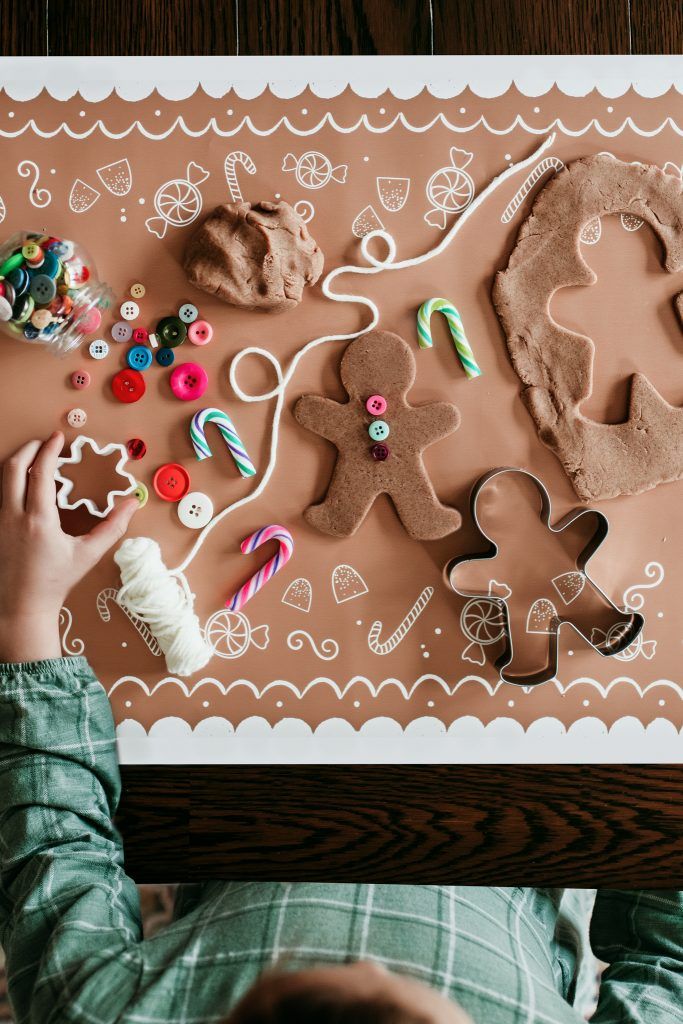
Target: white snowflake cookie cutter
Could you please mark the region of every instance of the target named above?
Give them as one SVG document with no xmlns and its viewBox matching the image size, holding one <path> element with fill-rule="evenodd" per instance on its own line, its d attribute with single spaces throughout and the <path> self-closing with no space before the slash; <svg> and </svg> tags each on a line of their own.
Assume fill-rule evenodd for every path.
<svg viewBox="0 0 683 1024">
<path fill-rule="evenodd" d="M 90 436 L 78 435 L 71 443 L 69 456 L 59 458 L 54 480 L 62 485 L 57 494 L 57 504 L 60 509 L 74 510 L 83 505 L 93 516 L 104 518 L 113 510 L 115 498 L 129 495 L 137 488 L 138 484 L 134 477 L 124 469 L 128 459 L 127 451 L 122 444 L 110 443 L 100 447 Z M 88 445 L 96 455 L 107 456 L 117 451 L 120 455 L 114 471 L 129 482 L 129 486 L 123 490 L 113 489 L 108 492 L 105 509 L 101 511 L 91 498 L 81 498 L 72 503 L 68 500 L 74 486 L 74 481 L 60 473 L 64 465 L 76 465 L 81 463 L 84 445 Z"/>
</svg>

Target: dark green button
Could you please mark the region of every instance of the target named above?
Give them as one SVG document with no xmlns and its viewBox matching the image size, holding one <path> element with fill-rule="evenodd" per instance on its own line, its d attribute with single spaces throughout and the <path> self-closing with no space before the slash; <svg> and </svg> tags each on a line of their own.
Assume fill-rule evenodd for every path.
<svg viewBox="0 0 683 1024">
<path fill-rule="evenodd" d="M 170 316 L 162 319 L 157 325 L 155 333 L 163 346 L 171 348 L 177 347 L 183 343 L 187 336 L 187 327 L 178 317 Z"/>
</svg>

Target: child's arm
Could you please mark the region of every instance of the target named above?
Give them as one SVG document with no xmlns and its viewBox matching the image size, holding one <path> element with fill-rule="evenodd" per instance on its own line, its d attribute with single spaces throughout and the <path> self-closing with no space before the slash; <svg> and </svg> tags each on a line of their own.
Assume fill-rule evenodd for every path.
<svg viewBox="0 0 683 1024">
<path fill-rule="evenodd" d="M 683 1019 L 683 892 L 674 890 L 598 890 L 591 925 L 591 945 L 596 956 L 610 964 L 603 975 L 597 1012 L 591 1017 L 592 1024 L 669 1024 Z"/>
<path fill-rule="evenodd" d="M 68 592 L 124 533 L 137 502 L 127 501 L 86 537 L 73 538 L 62 533 L 55 501 L 54 473 L 63 438 L 57 433 L 42 447 L 38 441 L 25 446 L 3 467 L 0 512 L 0 922 L 0 938 L 7 954 L 10 996 L 19 1020 L 44 1023 L 52 1020 L 87 1019 L 106 1024 L 117 1019 L 136 991 L 140 970 L 140 916 L 136 887 L 124 873 L 121 843 L 111 821 L 120 790 L 112 716 L 107 697 L 83 658 L 61 658 L 57 616 Z"/>
</svg>

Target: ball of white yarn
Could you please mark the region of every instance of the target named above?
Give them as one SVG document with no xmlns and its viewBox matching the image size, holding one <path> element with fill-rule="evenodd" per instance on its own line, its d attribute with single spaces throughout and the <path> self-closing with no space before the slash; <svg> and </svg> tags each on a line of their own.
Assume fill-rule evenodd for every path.
<svg viewBox="0 0 683 1024">
<path fill-rule="evenodd" d="M 138 537 L 125 539 L 114 555 L 114 559 L 119 567 L 122 585 L 118 593 L 117 602 L 131 613 L 146 623 L 157 640 L 165 656 L 168 672 L 180 676 L 189 676 L 205 666 L 213 655 L 213 649 L 206 642 L 193 607 L 193 598 L 184 576 L 171 574 L 162 559 L 159 546 L 153 539 Z"/>
</svg>

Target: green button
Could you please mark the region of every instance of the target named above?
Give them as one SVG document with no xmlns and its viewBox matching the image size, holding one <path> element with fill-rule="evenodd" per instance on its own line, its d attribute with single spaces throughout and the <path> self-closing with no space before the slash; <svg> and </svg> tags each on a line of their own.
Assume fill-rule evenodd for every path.
<svg viewBox="0 0 683 1024">
<path fill-rule="evenodd" d="M 177 317 L 171 316 L 161 319 L 157 325 L 155 333 L 160 340 L 163 346 L 173 348 L 182 344 L 185 340 L 187 336 L 187 327 L 185 323 Z"/>
<path fill-rule="evenodd" d="M 8 258 L 0 267 L 0 277 L 4 277 L 13 270 L 23 266 L 24 262 L 24 256 L 20 250 Z"/>
<path fill-rule="evenodd" d="M 136 498 L 139 503 L 140 507 L 144 507 L 147 504 L 149 495 L 148 489 L 144 483 L 139 483 L 133 492 L 132 496 Z"/>
<path fill-rule="evenodd" d="M 370 425 L 368 429 L 368 433 L 371 439 L 376 442 L 384 441 L 390 435 L 390 429 L 387 423 L 381 420 L 375 420 Z"/>
</svg>

